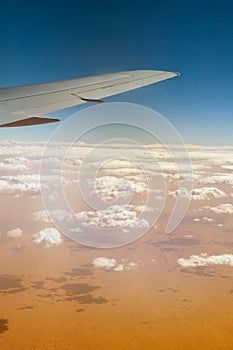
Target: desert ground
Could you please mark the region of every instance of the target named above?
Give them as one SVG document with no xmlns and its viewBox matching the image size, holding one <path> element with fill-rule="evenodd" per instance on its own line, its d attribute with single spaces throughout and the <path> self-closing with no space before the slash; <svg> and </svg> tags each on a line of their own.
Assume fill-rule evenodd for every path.
<svg viewBox="0 0 233 350">
<path fill-rule="evenodd" d="M 53 145 L 53 156 L 46 159 L 49 173 L 45 180 L 44 192 L 51 203 L 51 216 L 57 220 L 57 228 L 44 207 L 40 192 L 43 181 L 39 174 L 45 144 L 41 143 L 30 143 L 11 141 L 1 141 L 0 182 L 0 331 L 0 348 L 4 350 L 48 349 L 85 350 L 94 349 L 130 350 L 153 349 L 180 350 L 184 349 L 219 350 L 233 348 L 233 238 L 233 171 L 232 147 L 214 147 L 186 145 L 192 162 L 192 177 L 184 166 L 183 173 L 178 173 L 166 149 L 160 145 L 147 145 L 156 162 L 151 157 L 143 158 L 144 151 L 128 145 L 107 145 L 100 155 L 109 155 L 110 162 L 101 166 L 99 160 L 86 160 L 85 155 L 96 146 L 79 143 L 67 153 L 62 176 L 58 168 L 59 151 L 68 145 Z M 106 203 L 108 210 L 91 208 L 84 202 L 79 187 L 82 162 L 91 163 L 93 169 L 98 167 L 95 195 Z M 104 229 L 107 236 L 114 226 L 121 234 L 132 238 L 131 233 L 138 232 L 135 240 L 114 248 L 112 239 L 108 248 L 95 248 L 95 236 L 91 236 L 90 246 L 77 243 L 91 230 Z M 73 230 L 72 241 L 60 228 L 71 229 L 63 223 L 69 221 L 69 213 L 59 210 L 54 178 L 50 178 L 51 174 L 62 177 L 62 185 L 72 211 L 76 213 L 78 230 Z M 166 233 L 166 225 L 178 195 L 190 200 L 189 207 L 181 223 L 170 233 Z M 145 200 L 150 195 L 159 203 L 165 194 L 166 203 L 157 221 L 152 225 L 155 207 L 150 207 Z M 167 192 L 151 189 L 147 180 L 152 179 L 150 183 L 156 185 L 158 173 L 165 178 Z M 180 190 L 178 179 L 193 182 L 191 191 Z M 133 152 L 134 159 L 144 160 L 139 166 L 131 162 Z M 180 155 L 180 163 L 183 157 L 178 146 L 175 151 Z M 113 154 L 117 148 L 119 156 Z M 143 210 L 146 216 L 140 216 Z"/>
</svg>

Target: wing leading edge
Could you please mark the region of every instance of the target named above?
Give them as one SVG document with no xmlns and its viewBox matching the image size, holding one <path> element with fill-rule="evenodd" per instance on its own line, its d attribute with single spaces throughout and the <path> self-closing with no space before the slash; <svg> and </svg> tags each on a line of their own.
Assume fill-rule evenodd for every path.
<svg viewBox="0 0 233 350">
<path fill-rule="evenodd" d="M 102 98 L 132 90 L 139 88 L 178 76 L 180 73 L 148 70 L 137 70 L 82 78 L 39 84 L 5 88 L 0 88 L 0 127 L 9 127 L 35 125 L 49 123 L 59 121 L 59 119 L 43 116 L 51 112 L 70 107 L 89 102 L 102 102 Z"/>
</svg>

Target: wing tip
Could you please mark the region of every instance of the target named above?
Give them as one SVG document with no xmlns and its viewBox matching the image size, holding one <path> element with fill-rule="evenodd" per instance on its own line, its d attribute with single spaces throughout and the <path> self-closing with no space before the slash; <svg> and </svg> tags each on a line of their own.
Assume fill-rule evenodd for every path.
<svg viewBox="0 0 233 350">
<path fill-rule="evenodd" d="M 158 75 L 162 74 L 166 75 L 165 74 L 170 75 L 170 77 L 174 77 L 182 75 L 181 74 L 180 72 L 176 72 L 163 70 L 144 69 L 137 69 L 139 70 L 129 71 L 129 73 L 136 73 L 144 75 L 144 74 L 148 75 L 146 74 Z"/>
</svg>

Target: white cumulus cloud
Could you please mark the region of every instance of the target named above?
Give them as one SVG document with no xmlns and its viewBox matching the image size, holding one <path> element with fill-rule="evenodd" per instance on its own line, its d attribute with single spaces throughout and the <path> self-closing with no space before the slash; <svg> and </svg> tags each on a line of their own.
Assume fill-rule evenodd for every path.
<svg viewBox="0 0 233 350">
<path fill-rule="evenodd" d="M 116 267 L 117 265 L 117 263 L 115 259 L 111 258 L 101 257 L 100 257 L 93 259 L 93 261 L 92 262 L 95 267 L 107 269 L 111 269 Z"/>
<path fill-rule="evenodd" d="M 26 170 L 28 169 L 27 165 L 26 165 L 28 161 L 26 158 L 22 157 L 9 157 L 11 158 L 7 158 L 0 162 L 0 170 L 9 171 L 21 171 Z"/>
<path fill-rule="evenodd" d="M 192 190 L 192 198 L 195 200 L 209 200 L 213 198 L 221 198 L 226 197 L 226 196 L 225 192 L 215 187 L 204 187 L 200 188 L 197 188 Z"/>
<path fill-rule="evenodd" d="M 40 176 L 37 174 L 33 174 L 31 175 L 18 175 L 12 176 L 8 175 L 4 176 L 1 176 L 0 181 L 0 191 L 3 193 L 9 194 L 14 193 L 25 193 L 34 194 L 39 192 L 40 190 Z"/>
<path fill-rule="evenodd" d="M 45 246 L 46 247 L 50 247 L 54 245 L 60 245 L 62 242 L 62 238 L 60 232 L 55 228 L 45 228 L 32 236 L 32 242 L 36 244 L 40 244 Z"/>
<path fill-rule="evenodd" d="M 141 194 L 146 193 L 147 189 L 144 183 L 142 182 L 136 182 L 132 181 L 122 178 L 118 178 L 114 176 L 102 176 L 104 177 L 100 177 L 96 178 L 95 189 L 95 193 L 101 198 L 108 201 L 123 197 L 124 198 L 130 196 L 134 193 Z"/>
<path fill-rule="evenodd" d="M 11 230 L 10 229 L 7 233 L 8 238 L 9 237 L 13 237 L 16 238 L 20 236 L 22 236 L 23 232 L 20 228 L 16 228 Z"/>
<path fill-rule="evenodd" d="M 48 210 L 48 212 L 45 210 L 43 210 L 35 212 L 33 216 L 35 221 L 39 221 L 46 222 L 46 223 L 50 222 L 49 216 L 54 219 L 58 221 L 67 221 L 71 219 L 72 219 L 72 214 L 64 210 L 59 209 L 55 209 L 53 210 Z"/>
<path fill-rule="evenodd" d="M 175 197 L 179 196 L 182 197 L 190 197 L 194 200 L 209 200 L 215 198 L 221 198 L 226 197 L 226 196 L 225 192 L 215 187 L 203 187 L 201 188 L 197 188 L 193 189 L 190 193 L 186 188 L 179 188 L 178 190 L 170 192 L 169 194 Z"/>
<path fill-rule="evenodd" d="M 149 224 L 147 220 L 138 217 L 138 213 L 136 208 L 130 205 L 115 205 L 103 210 L 91 211 L 85 211 L 77 213 L 76 215 L 79 220 L 87 225 L 90 225 L 101 228 L 138 228 L 149 227 Z"/>
<path fill-rule="evenodd" d="M 215 213 L 216 214 L 233 214 L 233 205 L 228 203 L 224 203 L 226 204 L 222 204 L 214 207 L 209 206 L 205 206 L 204 209 L 208 209 Z"/>
<path fill-rule="evenodd" d="M 203 183 L 211 183 L 209 184 L 213 183 L 226 184 L 233 185 L 233 174 L 229 173 L 221 173 L 217 174 L 203 178 L 201 181 Z"/>
<path fill-rule="evenodd" d="M 233 266 L 233 254 L 214 255 L 208 256 L 208 254 L 207 253 L 203 253 L 199 255 L 192 255 L 188 258 L 187 259 L 183 258 L 178 259 L 177 262 L 180 266 L 185 267 L 200 267 L 214 265 L 226 265 Z"/>
<path fill-rule="evenodd" d="M 212 218 L 207 217 L 204 217 L 200 218 L 194 218 L 193 221 L 198 222 L 204 221 L 205 222 L 212 222 L 216 221 Z"/>
<path fill-rule="evenodd" d="M 134 270 L 137 268 L 138 264 L 134 262 L 132 262 L 126 263 L 123 258 L 122 261 L 122 263 L 118 264 L 116 260 L 113 258 L 102 257 L 98 257 L 98 258 L 93 259 L 92 263 L 95 267 L 107 270 L 115 271 L 116 272 L 120 272 L 125 271 Z"/>
</svg>

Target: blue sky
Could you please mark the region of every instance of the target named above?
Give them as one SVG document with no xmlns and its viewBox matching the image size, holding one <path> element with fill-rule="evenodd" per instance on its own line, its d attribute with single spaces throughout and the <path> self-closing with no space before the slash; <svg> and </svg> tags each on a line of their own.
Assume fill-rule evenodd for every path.
<svg viewBox="0 0 233 350">
<path fill-rule="evenodd" d="M 1 1 L 0 25 L 0 87 L 43 82 L 132 69 L 152 69 L 178 71 L 182 73 L 180 77 L 138 90 L 109 98 L 105 101 L 122 101 L 136 103 L 155 109 L 169 119 L 177 128 L 187 143 L 206 144 L 233 144 L 233 102 L 232 93 L 233 63 L 233 28 L 232 19 L 233 5 L 232 1 L 146 1 L 77 1 L 52 2 L 12 1 L 5 0 Z M 55 128 L 55 124 L 48 126 L 33 127 L 21 129 L 4 129 L 0 131 L 0 138 L 31 139 L 46 139 Z M 85 107 L 87 105 L 52 114 L 63 119 L 75 111 Z"/>
</svg>

